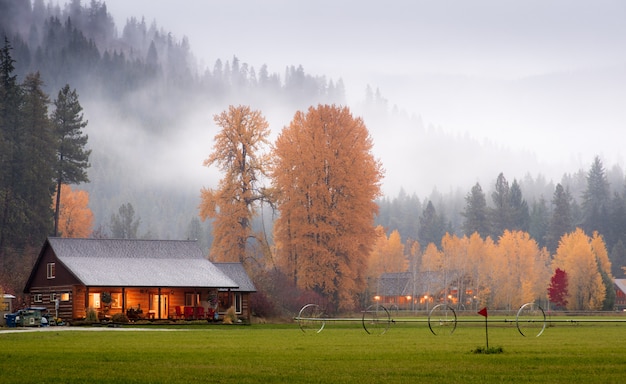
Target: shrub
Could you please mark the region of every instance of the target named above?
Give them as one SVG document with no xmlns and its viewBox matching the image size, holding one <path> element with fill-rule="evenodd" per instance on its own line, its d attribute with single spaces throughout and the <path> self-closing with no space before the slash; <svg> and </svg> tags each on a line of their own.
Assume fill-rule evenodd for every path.
<svg viewBox="0 0 626 384">
<path fill-rule="evenodd" d="M 115 323 L 129 323 L 129 320 L 127 316 L 123 313 L 117 313 L 112 316 L 111 321 Z"/>
<path fill-rule="evenodd" d="M 97 314 L 95 310 L 90 308 L 87 312 L 85 321 L 88 323 L 96 323 L 99 321 L 98 318 Z"/>
<path fill-rule="evenodd" d="M 232 324 L 237 321 L 236 313 L 235 310 L 234 306 L 230 306 L 232 307 L 229 307 L 224 317 L 223 323 L 226 324 Z"/>
</svg>

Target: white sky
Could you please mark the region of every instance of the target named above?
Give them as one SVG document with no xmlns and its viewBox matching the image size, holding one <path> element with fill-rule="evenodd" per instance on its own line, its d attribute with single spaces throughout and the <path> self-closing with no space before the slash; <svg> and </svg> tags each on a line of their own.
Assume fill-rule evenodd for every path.
<svg viewBox="0 0 626 384">
<path fill-rule="evenodd" d="M 601 155 L 607 164 L 620 163 L 623 168 L 626 131 L 626 1 L 616 0 L 522 0 L 402 0 L 379 1 L 209 0 L 106 0 L 108 10 L 114 17 L 120 33 L 129 16 L 144 17 L 149 24 L 153 21 L 179 38 L 188 36 L 193 53 L 211 69 L 217 57 L 229 61 L 234 56 L 258 69 L 266 63 L 271 71 L 283 74 L 286 66 L 302 64 L 307 73 L 344 79 L 350 104 L 362 100 L 367 83 L 379 89 L 390 103 L 422 117 L 423 121 L 448 131 L 489 140 L 516 149 L 530 149 L 542 161 L 549 163 L 577 162 L 578 166 L 588 168 L 594 155 Z"/>
</svg>

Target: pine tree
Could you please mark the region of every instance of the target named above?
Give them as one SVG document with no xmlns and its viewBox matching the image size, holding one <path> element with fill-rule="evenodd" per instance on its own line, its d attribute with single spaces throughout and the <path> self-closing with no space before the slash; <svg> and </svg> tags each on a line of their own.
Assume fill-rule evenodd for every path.
<svg viewBox="0 0 626 384">
<path fill-rule="evenodd" d="M 135 210 L 131 203 L 129 203 L 120 205 L 118 213 L 111 216 L 111 234 L 113 238 L 122 239 L 134 239 L 138 238 L 138 229 L 141 222 L 141 218 L 135 218 Z"/>
<path fill-rule="evenodd" d="M 55 110 L 52 115 L 53 132 L 57 150 L 57 158 L 55 170 L 55 175 L 57 198 L 55 209 L 54 232 L 55 237 L 58 232 L 58 225 L 61 193 L 59 192 L 62 184 L 77 184 L 89 181 L 86 169 L 90 166 L 89 161 L 91 150 L 85 149 L 89 137 L 81 131 L 87 126 L 88 122 L 83 120 L 82 107 L 79 102 L 76 90 L 70 90 L 69 85 L 65 85 L 59 92 L 57 98 L 54 102 Z"/>
<path fill-rule="evenodd" d="M 439 246 L 443 237 L 446 233 L 445 218 L 441 215 L 439 215 L 431 201 L 429 201 L 426 206 L 419 219 L 418 232 L 418 241 L 425 246 L 431 243 Z"/>
<path fill-rule="evenodd" d="M 583 216 L 582 228 L 588 233 L 591 233 L 596 230 L 602 234 L 608 233 L 607 222 L 606 218 L 609 217 L 610 197 L 610 191 L 604 167 L 600 158 L 596 156 L 590 170 L 587 175 L 587 187 L 583 194 L 582 208 Z"/>
<path fill-rule="evenodd" d="M 489 216 L 485 196 L 479 183 L 476 183 L 472 188 L 470 193 L 465 198 L 466 204 L 464 212 L 462 214 L 465 218 L 463 225 L 463 230 L 465 235 L 470 236 L 474 233 L 478 233 L 481 237 L 485 238 L 491 234 L 490 229 Z"/>
<path fill-rule="evenodd" d="M 511 228 L 512 218 L 513 215 L 510 202 L 510 188 L 508 182 L 502 173 L 500 173 L 496 181 L 495 190 L 492 194 L 492 199 L 494 207 L 490 209 L 490 213 L 492 226 L 492 230 L 491 234 L 493 239 L 497 239 L 505 230 Z"/>
<path fill-rule="evenodd" d="M 556 185 L 552 201 L 553 210 L 548 229 L 546 243 L 549 250 L 552 253 L 556 252 L 559 241 L 564 234 L 568 233 L 574 229 L 571 211 L 570 203 L 572 199 L 568 191 L 564 190 L 561 184 Z"/>
<path fill-rule="evenodd" d="M 48 113 L 49 96 L 43 92 L 43 82 L 38 72 L 27 76 L 23 84 L 22 127 L 24 138 L 23 144 L 19 151 L 21 155 L 21 166 L 22 170 L 20 183 L 21 195 L 26 207 L 25 217 L 29 227 L 25 234 L 30 238 L 29 243 L 34 244 L 42 243 L 46 236 L 50 234 L 53 222 L 53 211 L 50 203 L 54 189 L 54 172 L 55 148 L 52 144 L 52 129 Z"/>
<path fill-rule="evenodd" d="M 515 178 L 512 185 L 511 185 L 509 197 L 510 201 L 509 203 L 511 208 L 511 226 L 507 229 L 513 230 L 528 231 L 530 218 L 529 210 L 527 202 L 523 198 L 521 189 L 516 179 Z"/>
<path fill-rule="evenodd" d="M 532 238 L 535 239 L 540 247 L 546 247 L 546 242 L 550 219 L 550 214 L 545 200 L 542 195 L 539 200 L 533 202 L 530 215 L 529 228 L 529 233 Z"/>
<path fill-rule="evenodd" d="M 17 81 L 17 76 L 15 72 L 15 61 L 11 55 L 12 47 L 5 36 L 4 45 L 0 52 L 0 254 L 7 247 L 19 247 L 24 244 L 20 242 L 20 226 L 23 222 L 20 212 L 19 193 L 15 190 L 20 171 L 18 160 L 19 143 L 23 141 L 20 128 L 20 114 L 22 93 Z"/>
</svg>

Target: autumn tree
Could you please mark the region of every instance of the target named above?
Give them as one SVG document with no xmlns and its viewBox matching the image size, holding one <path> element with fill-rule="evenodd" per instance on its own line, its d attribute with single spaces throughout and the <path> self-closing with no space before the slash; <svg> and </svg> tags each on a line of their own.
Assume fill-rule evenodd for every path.
<svg viewBox="0 0 626 384">
<path fill-rule="evenodd" d="M 396 229 L 387 237 L 382 226 L 376 226 L 377 238 L 369 258 L 368 267 L 368 277 L 377 278 L 383 273 L 398 272 L 404 272 L 407 268 L 407 260 L 404 254 L 404 246 L 401 241 L 399 233 Z"/>
<path fill-rule="evenodd" d="M 582 229 L 578 228 L 573 232 L 563 235 L 561 239 L 552 263 L 552 267 L 555 271 L 558 268 L 564 270 L 568 276 L 568 282 L 567 309 L 574 310 L 598 310 L 602 308 L 606 294 L 606 290 L 600 270 L 606 263 L 602 255 L 596 256 L 598 245 L 592 246 L 591 239 Z"/>
<path fill-rule="evenodd" d="M 312 107 L 306 112 L 298 111 L 289 125 L 282 130 L 275 143 L 273 154 L 272 178 L 277 195 L 277 202 L 280 214 L 274 226 L 278 258 L 286 275 L 300 288 L 321 294 L 339 309 L 354 309 L 357 296 L 364 289 L 368 257 L 376 239 L 373 221 L 378 208 L 374 200 L 380 195 L 380 184 L 383 174 L 381 165 L 372 154 L 372 140 L 362 119 L 353 117 L 348 108 L 331 105 Z"/>
<path fill-rule="evenodd" d="M 563 308 L 567 307 L 568 299 L 567 301 L 568 291 L 568 277 L 566 272 L 560 268 L 556 268 L 554 274 L 551 278 L 549 287 L 548 288 L 548 297 L 550 301 L 558 306 Z"/>
<path fill-rule="evenodd" d="M 89 202 L 89 195 L 87 191 L 81 190 L 72 190 L 70 185 L 63 184 L 61 187 L 61 194 L 58 233 L 61 237 L 72 238 L 86 238 L 92 233 L 93 223 L 93 214 L 88 206 Z M 53 206 L 56 199 L 56 193 L 53 199 Z"/>
<path fill-rule="evenodd" d="M 497 256 L 495 261 L 492 285 L 493 298 L 495 306 L 508 309 L 514 309 L 525 303 L 545 297 L 545 284 L 549 277 L 549 255 L 544 251 L 539 249 L 535 240 L 530 238 L 527 232 L 505 230 L 497 243 Z"/>
<path fill-rule="evenodd" d="M 214 120 L 221 129 L 214 139 L 213 151 L 204 162 L 205 166 L 216 166 L 224 174 L 217 189 L 204 188 L 201 192 L 200 217 L 204 220 L 208 218 L 213 219 L 213 241 L 210 252 L 214 261 L 230 261 L 247 262 L 246 245 L 252 234 L 251 223 L 260 202 L 268 197 L 262 185 L 263 178 L 266 176 L 267 156 L 263 151 L 268 143 L 269 125 L 260 111 L 256 111 L 247 106 L 230 106 L 228 110 L 214 116 Z"/>
<path fill-rule="evenodd" d="M 61 184 L 77 184 L 89 181 L 86 169 L 90 166 L 89 161 L 91 150 L 85 149 L 89 137 L 82 132 L 88 122 L 84 119 L 82 111 L 83 109 L 79 102 L 76 90 L 70 90 L 69 85 L 65 85 L 59 92 L 54 102 L 55 109 L 52 114 L 53 134 L 56 142 L 57 158 L 55 169 L 56 195 L 54 234 L 56 235 L 58 230 L 61 196 Z"/>
</svg>

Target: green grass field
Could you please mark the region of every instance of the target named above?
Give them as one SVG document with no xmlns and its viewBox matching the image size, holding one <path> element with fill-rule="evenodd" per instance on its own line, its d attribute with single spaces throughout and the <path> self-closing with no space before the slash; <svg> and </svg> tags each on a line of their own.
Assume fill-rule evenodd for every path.
<svg viewBox="0 0 626 384">
<path fill-rule="evenodd" d="M 425 323 L 396 323 L 383 335 L 367 335 L 358 323 L 329 322 L 321 333 L 303 333 L 296 324 L 277 325 L 175 327 L 142 331 L 129 328 L 100 330 L 63 330 L 52 327 L 42 332 L 0 333 L 0 383 L 143 383 L 195 382 L 218 383 L 418 383 L 624 383 L 626 379 L 626 323 L 558 324 L 547 329 L 541 337 L 522 337 L 512 324 L 489 324 L 489 345 L 504 349 L 501 354 L 475 354 L 474 350 L 485 345 L 485 328 L 479 323 L 459 323 L 454 334 L 433 336 Z"/>
</svg>

